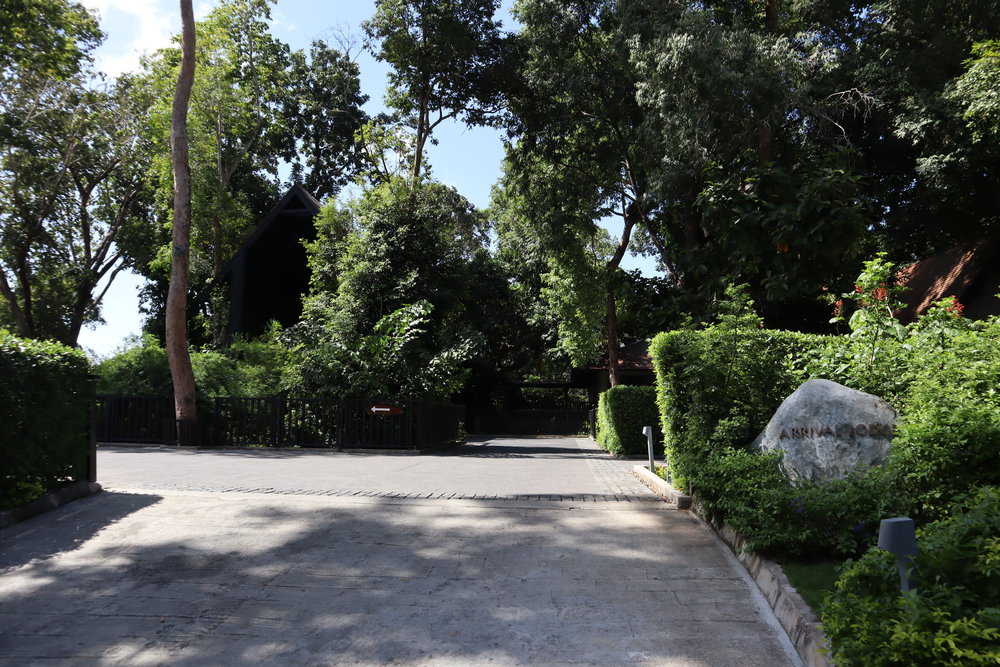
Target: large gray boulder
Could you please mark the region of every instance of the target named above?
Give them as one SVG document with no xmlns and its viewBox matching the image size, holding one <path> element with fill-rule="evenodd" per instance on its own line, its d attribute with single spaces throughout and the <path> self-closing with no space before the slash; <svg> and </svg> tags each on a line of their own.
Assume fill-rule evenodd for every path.
<svg viewBox="0 0 1000 667">
<path fill-rule="evenodd" d="M 898 413 L 891 405 L 879 397 L 861 392 L 828 380 L 814 379 L 804 383 L 782 403 L 754 445 L 765 451 L 779 450 L 783 452 L 782 469 L 791 479 L 816 481 L 843 479 L 851 470 L 862 470 L 883 464 L 888 453 Z"/>
</svg>

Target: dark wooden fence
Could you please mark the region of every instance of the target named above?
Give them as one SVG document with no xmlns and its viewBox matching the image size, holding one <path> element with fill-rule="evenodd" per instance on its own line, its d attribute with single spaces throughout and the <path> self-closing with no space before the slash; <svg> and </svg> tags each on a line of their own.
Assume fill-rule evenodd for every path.
<svg viewBox="0 0 1000 667">
<path fill-rule="evenodd" d="M 552 409 L 534 409 L 504 410 L 497 414 L 480 417 L 470 430 L 477 433 L 503 435 L 580 435 L 588 433 L 590 420 L 589 410 L 564 408 Z"/>
<path fill-rule="evenodd" d="M 386 415 L 370 414 L 373 401 L 308 398 L 215 398 L 209 405 L 201 407 L 202 416 L 197 425 L 181 429 L 180 443 L 213 446 L 320 447 L 390 449 L 417 449 L 437 446 L 460 440 L 465 407 L 413 399 L 391 403 L 403 410 L 401 414 Z M 100 414 L 98 440 L 104 443 L 126 442 L 176 444 L 178 428 L 173 416 L 173 405 L 170 399 L 143 397 L 119 397 L 101 396 L 98 405 Z"/>
</svg>

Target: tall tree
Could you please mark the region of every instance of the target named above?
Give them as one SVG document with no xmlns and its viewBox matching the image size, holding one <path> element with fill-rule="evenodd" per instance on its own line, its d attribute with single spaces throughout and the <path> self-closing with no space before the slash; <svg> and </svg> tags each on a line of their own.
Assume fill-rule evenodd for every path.
<svg viewBox="0 0 1000 667">
<path fill-rule="evenodd" d="M 145 124 L 145 101 L 131 94 L 131 85 L 125 78 L 110 87 L 99 81 L 89 67 L 91 50 L 102 40 L 96 18 L 80 5 L 59 0 L 19 0 L 0 7 L 0 200 L 0 302 L 4 303 L 0 321 L 15 327 L 23 336 L 53 338 L 75 345 L 82 325 L 100 318 L 100 301 L 124 262 L 115 244 L 126 229 L 144 222 L 143 180 L 148 167 L 148 151 L 138 132 Z"/>
<path fill-rule="evenodd" d="M 576 283 L 591 282 L 587 250 L 598 236 L 598 220 L 618 218 L 621 230 L 611 250 L 602 258 L 604 331 L 612 385 L 618 384 L 618 318 L 616 295 L 621 279 L 620 265 L 637 229 L 643 229 L 646 242 L 661 250 L 661 260 L 668 261 L 659 229 L 653 223 L 654 200 L 650 196 L 647 174 L 655 158 L 643 146 L 643 116 L 635 98 L 636 76 L 629 60 L 629 33 L 618 3 L 587 0 L 559 3 L 542 0 L 521 0 L 514 9 L 524 27 L 518 37 L 520 82 L 508 92 L 510 103 L 509 132 L 518 139 L 508 150 L 508 186 L 523 191 L 532 210 L 526 215 L 533 220 L 561 269 L 552 273 L 553 278 L 576 266 Z M 581 314 L 593 308 L 592 304 L 573 311 Z"/>
<path fill-rule="evenodd" d="M 483 122 L 499 110 L 501 87 L 504 76 L 504 41 L 494 17 L 499 0 L 376 0 L 375 15 L 363 26 L 373 45 L 375 57 L 390 64 L 389 87 L 386 97 L 387 104 L 401 113 L 415 133 L 410 179 L 415 183 L 421 176 L 425 148 L 435 128 L 447 119 L 459 118 L 471 123 Z"/>
<path fill-rule="evenodd" d="M 302 179 L 303 186 L 321 201 L 338 193 L 361 167 L 361 158 L 354 136 L 369 119 L 361 107 L 369 99 L 360 90 L 360 70 L 347 54 L 330 47 L 323 40 L 312 41 L 308 56 L 302 51 L 292 52 L 289 79 L 294 92 L 285 101 L 285 113 L 289 120 L 294 137 L 298 141 L 308 171 Z M 302 171 L 300 163 L 295 164 Z"/>
<path fill-rule="evenodd" d="M 176 419 L 178 426 L 178 437 L 183 443 L 189 435 L 182 430 L 196 420 L 196 390 L 187 337 L 187 307 L 190 233 L 192 216 L 192 201 L 187 129 L 188 106 L 195 75 L 196 41 L 194 18 L 191 0 L 180 0 L 182 25 L 181 62 L 176 85 L 171 120 L 171 158 L 174 180 L 171 268 L 166 311 L 166 348 L 173 386 Z"/>
<path fill-rule="evenodd" d="M 225 268 L 258 219 L 273 206 L 279 195 L 279 166 L 300 161 L 300 149 L 309 173 L 296 168 L 296 175 L 307 180 L 321 194 L 332 194 L 349 178 L 356 166 L 352 137 L 364 119 L 357 67 L 344 54 L 315 43 L 309 56 L 292 50 L 271 34 L 269 25 L 272 0 L 226 0 L 196 24 L 199 71 L 192 89 L 189 120 L 193 207 L 191 246 L 190 317 L 195 325 L 190 332 L 198 342 L 224 343 L 228 336 L 225 292 L 220 286 Z M 179 50 L 168 47 L 145 61 L 144 79 L 157 98 L 149 128 L 150 140 L 166 155 L 172 89 L 180 62 Z M 152 249 L 146 238 L 127 248 L 152 284 L 146 293 L 145 306 L 151 315 L 148 324 L 161 322 L 170 256 L 164 232 Z M 165 222 L 171 213 L 172 168 L 162 160 L 154 171 L 158 204 L 157 215 Z"/>
<path fill-rule="evenodd" d="M 842 128 L 843 117 L 858 110 L 852 95 L 838 95 L 825 75 L 836 55 L 810 36 L 790 39 L 777 3 L 663 3 L 647 1 L 578 0 L 561 3 L 521 0 L 515 8 L 524 26 L 518 38 L 522 78 L 511 94 L 513 144 L 508 155 L 508 172 L 538 209 L 533 215 L 543 227 L 552 247 L 560 247 L 560 228 L 584 230 L 606 215 L 618 217 L 621 231 L 607 265 L 607 334 L 613 369 L 616 350 L 616 296 L 624 281 L 617 262 L 628 247 L 656 255 L 673 283 L 707 305 L 729 281 L 751 282 L 760 303 L 778 303 L 803 298 L 837 275 L 855 250 L 864 226 L 864 209 Z"/>
<path fill-rule="evenodd" d="M 82 325 L 99 319 L 101 299 L 126 263 L 115 243 L 128 227 L 145 224 L 147 207 L 144 184 L 149 162 L 149 149 L 140 138 L 145 116 L 144 104 L 132 94 L 126 79 L 109 88 L 94 88 L 81 75 L 62 80 L 21 76 L 17 85 L 0 91 L 6 113 L 18 118 L 17 129 L 0 156 L 0 240 L 0 296 L 21 336 L 57 339 L 75 345 Z"/>
</svg>

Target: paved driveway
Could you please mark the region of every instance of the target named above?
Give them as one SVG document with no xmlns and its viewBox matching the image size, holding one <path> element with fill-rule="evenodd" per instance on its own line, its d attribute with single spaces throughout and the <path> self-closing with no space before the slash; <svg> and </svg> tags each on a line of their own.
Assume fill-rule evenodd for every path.
<svg viewBox="0 0 1000 667">
<path fill-rule="evenodd" d="M 590 441 L 567 439 L 481 441 L 444 453 L 424 457 L 311 452 L 228 452 L 104 449 L 99 454 L 100 480 L 108 491 L 0 532 L 0 664 L 406 664 L 437 665 L 521 664 L 782 665 L 797 661 L 772 615 L 718 542 L 694 517 L 661 503 L 628 476 L 629 462 L 615 461 L 594 450 Z"/>
</svg>

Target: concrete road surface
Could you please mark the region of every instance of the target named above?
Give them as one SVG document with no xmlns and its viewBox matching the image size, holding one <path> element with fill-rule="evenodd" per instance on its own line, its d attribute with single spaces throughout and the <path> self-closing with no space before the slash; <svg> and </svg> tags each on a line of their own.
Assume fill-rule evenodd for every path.
<svg viewBox="0 0 1000 667">
<path fill-rule="evenodd" d="M 419 456 L 345 454 L 321 452 L 195 451 L 101 448 L 98 474 L 107 491 L 0 532 L 0 664 L 228 665 L 233 664 L 314 665 L 787 665 L 799 662 L 767 606 L 717 539 L 690 513 L 670 509 L 629 477 L 629 465 L 600 453 L 589 440 L 561 439 L 483 440 L 442 454 Z"/>
</svg>

